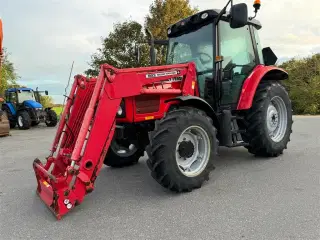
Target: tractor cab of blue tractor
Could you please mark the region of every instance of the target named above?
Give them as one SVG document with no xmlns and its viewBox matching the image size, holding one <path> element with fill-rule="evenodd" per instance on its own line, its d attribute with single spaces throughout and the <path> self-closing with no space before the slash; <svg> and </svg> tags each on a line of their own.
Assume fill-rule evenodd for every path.
<svg viewBox="0 0 320 240">
<path fill-rule="evenodd" d="M 57 125 L 57 114 L 50 108 L 44 108 L 41 102 L 41 98 L 40 91 L 29 88 L 10 88 L 5 91 L 5 101 L 2 105 L 2 110 L 6 112 L 10 122 L 10 127 L 14 128 L 17 124 L 19 129 L 28 129 L 32 126 L 35 126 L 42 122 L 43 122 L 49 127 L 53 127 Z M 44 91 L 47 96 L 49 91 Z"/>
</svg>

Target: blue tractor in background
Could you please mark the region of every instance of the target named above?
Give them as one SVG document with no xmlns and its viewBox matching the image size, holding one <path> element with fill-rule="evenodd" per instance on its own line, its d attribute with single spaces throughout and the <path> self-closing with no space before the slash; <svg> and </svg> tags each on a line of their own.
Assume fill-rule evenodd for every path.
<svg viewBox="0 0 320 240">
<path fill-rule="evenodd" d="M 29 88 L 10 88 L 5 91 L 5 101 L 2 105 L 2 110 L 6 111 L 10 124 L 10 128 L 14 128 L 18 124 L 18 128 L 24 130 L 29 129 L 31 126 L 35 126 L 42 122 L 43 122 L 49 127 L 55 127 L 58 122 L 57 113 L 50 108 L 43 108 L 40 97 L 40 91 Z M 47 96 L 49 91 L 44 91 Z"/>
</svg>

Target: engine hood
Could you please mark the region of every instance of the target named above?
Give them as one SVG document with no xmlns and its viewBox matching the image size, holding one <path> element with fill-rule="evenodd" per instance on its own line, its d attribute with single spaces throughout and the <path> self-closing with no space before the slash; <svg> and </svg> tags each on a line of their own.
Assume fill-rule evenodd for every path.
<svg viewBox="0 0 320 240">
<path fill-rule="evenodd" d="M 26 100 L 25 102 L 24 100 L 24 104 L 26 107 L 35 108 L 42 108 L 43 106 L 39 103 L 35 101 L 31 100 Z"/>
</svg>

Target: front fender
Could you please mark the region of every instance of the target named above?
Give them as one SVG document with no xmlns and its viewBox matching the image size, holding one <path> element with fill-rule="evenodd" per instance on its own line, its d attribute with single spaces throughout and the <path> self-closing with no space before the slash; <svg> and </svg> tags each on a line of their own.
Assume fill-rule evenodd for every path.
<svg viewBox="0 0 320 240">
<path fill-rule="evenodd" d="M 261 80 L 283 80 L 288 79 L 288 73 L 284 70 L 280 68 L 272 66 L 270 66 L 258 65 L 244 82 L 239 100 L 237 108 L 237 110 L 245 110 L 251 108 L 254 96 L 257 88 Z"/>
<path fill-rule="evenodd" d="M 200 109 L 204 111 L 210 118 L 212 118 L 214 126 L 218 128 L 219 128 L 219 124 L 218 117 L 216 113 L 209 103 L 207 102 L 203 99 L 199 97 L 195 96 L 179 96 L 165 101 L 166 103 L 171 102 L 178 102 L 178 105 L 181 106 L 188 106 Z"/>
</svg>

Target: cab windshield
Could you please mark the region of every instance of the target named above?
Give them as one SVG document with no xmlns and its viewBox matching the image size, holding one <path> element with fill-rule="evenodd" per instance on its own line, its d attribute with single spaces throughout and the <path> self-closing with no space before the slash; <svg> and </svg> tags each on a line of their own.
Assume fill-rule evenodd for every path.
<svg viewBox="0 0 320 240">
<path fill-rule="evenodd" d="M 213 63 L 214 58 L 213 55 L 213 22 L 193 32 L 188 33 L 177 37 L 171 38 L 169 40 L 168 52 L 167 57 L 167 64 L 176 64 L 190 62 L 194 62 L 196 66 L 198 83 L 200 88 L 200 95 L 204 97 L 204 84 L 206 76 L 212 75 Z"/>
<path fill-rule="evenodd" d="M 18 91 L 18 99 L 21 104 L 22 102 L 27 100 L 31 100 L 35 101 L 35 99 L 34 92 L 32 91 Z"/>
<path fill-rule="evenodd" d="M 169 44 L 167 58 L 167 64 L 176 64 L 190 62 L 195 62 L 198 73 L 210 69 L 212 69 L 213 65 L 213 27 L 211 23 L 193 32 L 169 39 Z"/>
</svg>

